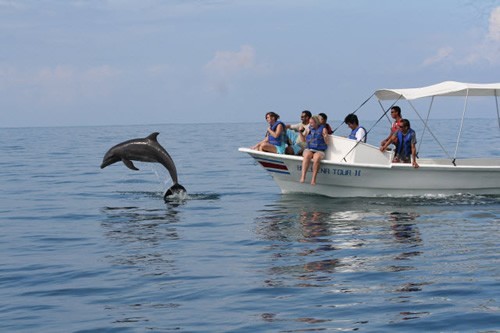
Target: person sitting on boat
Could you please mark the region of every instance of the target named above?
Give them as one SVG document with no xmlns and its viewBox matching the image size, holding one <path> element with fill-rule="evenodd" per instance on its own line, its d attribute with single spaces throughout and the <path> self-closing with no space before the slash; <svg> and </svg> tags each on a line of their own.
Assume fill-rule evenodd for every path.
<svg viewBox="0 0 500 333">
<path fill-rule="evenodd" d="M 306 175 L 312 158 L 313 162 L 311 185 L 316 185 L 316 180 L 320 165 L 320 161 L 325 157 L 325 152 L 328 147 L 328 141 L 329 137 L 325 126 L 320 123 L 319 116 L 312 116 L 309 123 L 309 133 L 305 138 L 301 131 L 300 134 L 306 143 L 306 148 L 303 153 L 302 172 L 300 181 L 301 183 L 305 182 Z"/>
<path fill-rule="evenodd" d="M 286 132 L 287 142 L 287 146 L 285 152 L 285 154 L 292 155 L 302 155 L 303 149 L 302 145 L 298 141 L 300 137 L 298 132 L 295 131 L 287 128 Z"/>
<path fill-rule="evenodd" d="M 278 120 L 280 116 L 273 112 L 268 112 L 266 115 L 266 120 L 269 124 L 266 134 L 265 138 L 254 146 L 251 148 L 260 151 L 269 152 L 281 154 L 285 154 L 286 144 L 286 125 L 282 122 Z"/>
<path fill-rule="evenodd" d="M 320 119 L 322 125 L 324 125 L 327 130 L 327 131 L 329 135 L 333 134 L 333 131 L 331 127 L 327 122 L 328 117 L 327 116 L 325 113 L 319 113 L 318 115 Z"/>
<path fill-rule="evenodd" d="M 347 125 L 352 131 L 348 137 L 350 139 L 356 140 L 357 142 L 361 141 L 366 143 L 367 139 L 367 133 L 364 127 L 360 126 L 359 127 L 359 122 L 358 117 L 354 114 L 350 113 L 352 114 L 348 114 L 345 118 L 344 121 Z"/>
<path fill-rule="evenodd" d="M 390 140 L 394 133 L 395 133 L 400 129 L 401 125 L 402 118 L 401 113 L 401 108 L 398 106 L 394 106 L 390 108 L 391 117 L 395 120 L 392 124 L 390 133 L 388 137 L 381 142 L 381 146 L 382 146 L 389 140 Z"/>
<path fill-rule="evenodd" d="M 379 149 L 383 152 L 391 143 L 395 143 L 396 147 L 395 156 L 392 163 L 412 163 L 413 167 L 418 168 L 419 166 L 416 160 L 416 143 L 417 143 L 415 130 L 411 129 L 409 120 L 405 119 L 401 119 L 401 126 L 399 130 L 391 136 L 391 138 Z"/>
<path fill-rule="evenodd" d="M 304 137 L 308 137 L 307 136 L 309 132 L 309 123 L 310 119 L 312 116 L 311 112 L 308 110 L 303 110 L 300 117 L 301 121 L 300 123 L 285 126 L 288 127 L 286 128 L 292 130 L 298 133 L 302 132 Z M 302 148 L 296 152 L 295 155 L 302 155 L 303 150 L 307 146 L 305 142 L 299 134 L 296 143 Z"/>
</svg>

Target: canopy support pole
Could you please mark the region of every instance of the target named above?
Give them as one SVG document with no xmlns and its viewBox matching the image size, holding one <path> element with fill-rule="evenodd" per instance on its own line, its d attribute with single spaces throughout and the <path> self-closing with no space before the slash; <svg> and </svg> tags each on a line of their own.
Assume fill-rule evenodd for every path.
<svg viewBox="0 0 500 333">
<path fill-rule="evenodd" d="M 387 115 L 387 114 L 392 108 L 399 100 L 402 96 L 401 94 L 398 99 L 394 101 L 390 107 L 386 110 L 385 111 L 379 99 L 378 101 L 381 107 L 383 112 L 384 112 L 380 118 L 375 122 L 375 124 L 370 127 L 370 129 L 365 132 L 365 136 L 362 139 L 363 142 L 365 138 L 366 138 L 369 132 L 380 122 L 383 117 Z M 346 157 L 358 146 L 361 141 L 357 141 L 355 145 L 348 151 L 342 159 L 343 161 L 347 162 Z"/>
<path fill-rule="evenodd" d="M 351 113 L 354 114 L 362 107 L 373 97 L 375 93 L 371 93 L 373 94 L 369 96 L 356 110 Z M 342 121 L 341 124 L 332 131 L 332 134 L 336 132 L 344 123 L 344 121 Z"/>
<path fill-rule="evenodd" d="M 423 123 L 424 124 L 424 128 L 426 128 L 439 146 L 440 146 L 443 151 L 448 157 L 448 158 L 452 160 L 452 158 L 440 142 L 428 126 L 414 106 L 411 102 L 410 100 L 407 100 L 409 105 L 410 105 L 419 118 Z"/>
<path fill-rule="evenodd" d="M 497 118 L 499 127 L 500 129 L 500 115 L 499 111 L 498 96 L 496 88 L 494 92 L 496 104 Z"/>
<path fill-rule="evenodd" d="M 385 112 L 385 110 L 381 102 L 380 101 L 379 99 L 378 102 L 381 108 L 384 113 L 384 114 L 390 125 L 392 125 L 392 124 L 391 120 L 387 114 L 387 112 Z M 388 109 L 389 111 L 395 103 Z"/>
<path fill-rule="evenodd" d="M 463 127 L 465 114 L 466 112 L 468 100 L 469 91 L 467 88 L 467 93 L 466 93 L 464 105 L 461 122 L 459 132 L 457 139 L 454 157 L 453 160 L 453 164 L 456 164 L 454 163 L 455 161 L 457 156 L 459 143 Z"/>
<path fill-rule="evenodd" d="M 424 128 L 422 132 L 421 139 L 418 146 L 417 152 L 417 156 L 418 158 L 418 153 L 420 150 L 421 145 L 423 140 L 426 129 L 428 126 L 428 122 L 429 118 L 433 103 L 434 99 L 435 96 L 432 96 L 427 115 L 424 125 Z"/>
</svg>

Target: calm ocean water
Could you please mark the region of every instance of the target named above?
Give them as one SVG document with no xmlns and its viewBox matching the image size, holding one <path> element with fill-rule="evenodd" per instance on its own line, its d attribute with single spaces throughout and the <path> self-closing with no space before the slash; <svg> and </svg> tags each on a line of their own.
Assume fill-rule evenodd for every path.
<svg viewBox="0 0 500 333">
<path fill-rule="evenodd" d="M 322 331 L 403 332 L 491 332 L 500 330 L 500 198 L 462 194 L 444 197 L 369 198 L 339 199 L 310 196 L 282 195 L 270 176 L 248 156 L 237 151 L 240 146 L 250 146 L 263 136 L 266 123 L 257 124 L 173 125 L 0 129 L 0 217 L 2 229 L 0 236 L 0 332 L 299 332 Z M 180 183 L 189 190 L 187 200 L 166 204 L 162 200 L 163 191 L 172 184 L 167 173 L 159 164 L 135 163 L 141 171 L 133 172 L 119 162 L 100 171 L 99 166 L 107 148 L 124 140 L 148 135 L 154 131 L 160 132 L 159 141 L 170 153 L 178 167 Z M 473 120 L 462 141 L 466 155 L 499 155 L 500 132 L 495 120 Z M 442 121 L 434 124 L 445 138 L 455 139 L 458 121 Z M 370 133 L 369 142 L 378 142 L 388 133 L 384 130 Z"/>
</svg>

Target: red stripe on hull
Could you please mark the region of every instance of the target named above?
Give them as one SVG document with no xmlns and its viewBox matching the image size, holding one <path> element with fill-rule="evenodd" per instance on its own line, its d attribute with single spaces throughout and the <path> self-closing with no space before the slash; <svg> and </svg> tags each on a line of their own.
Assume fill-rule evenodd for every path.
<svg viewBox="0 0 500 333">
<path fill-rule="evenodd" d="M 271 168 L 283 170 L 287 170 L 288 172 L 288 168 L 283 164 L 277 164 L 268 162 L 260 161 L 259 162 L 263 167 L 267 168 Z"/>
</svg>

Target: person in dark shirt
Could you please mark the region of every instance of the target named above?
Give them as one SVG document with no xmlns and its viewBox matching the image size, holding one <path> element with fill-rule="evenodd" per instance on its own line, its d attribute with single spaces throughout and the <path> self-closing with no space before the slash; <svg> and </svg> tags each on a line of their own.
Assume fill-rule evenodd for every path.
<svg viewBox="0 0 500 333">
<path fill-rule="evenodd" d="M 379 148 L 383 152 L 392 143 L 396 143 L 396 148 L 395 155 L 393 161 L 395 163 L 412 163 L 414 168 L 418 168 L 419 166 L 416 160 L 416 143 L 417 143 L 415 130 L 411 129 L 409 120 L 405 119 L 402 119 L 400 129 L 392 135 L 388 141 L 383 145 Z"/>
</svg>

